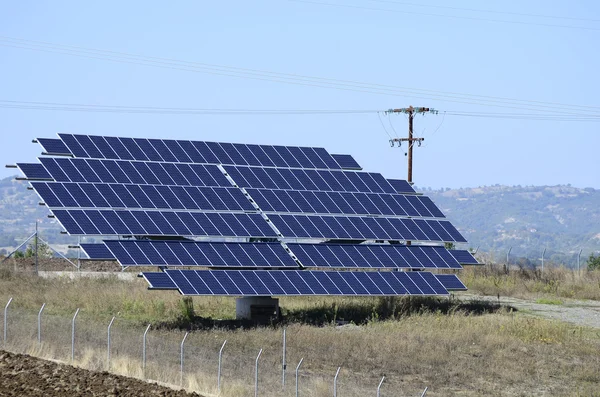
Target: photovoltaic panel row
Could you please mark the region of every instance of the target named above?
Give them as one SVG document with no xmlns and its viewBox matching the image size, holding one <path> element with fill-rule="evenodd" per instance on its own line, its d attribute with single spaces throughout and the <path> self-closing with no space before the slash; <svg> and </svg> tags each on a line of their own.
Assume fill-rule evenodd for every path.
<svg viewBox="0 0 600 397">
<path fill-rule="evenodd" d="M 84 243 L 79 245 L 83 251 L 88 257 L 91 260 L 107 260 L 105 261 L 112 260 L 116 260 L 115 256 L 109 250 L 104 243 Z"/>
<path fill-rule="evenodd" d="M 179 140 L 154 139 L 58 134 L 73 155 L 79 158 L 97 158 L 149 161 L 157 161 L 190 163 L 249 165 L 275 167 L 337 169 L 341 167 L 324 148 L 241 144 Z"/>
<path fill-rule="evenodd" d="M 422 217 L 444 217 L 444 215 L 427 196 L 405 196 L 400 194 L 348 192 L 305 191 L 285 190 L 255 189 L 247 189 L 246 191 L 262 210 L 268 212 L 310 213 L 321 214 L 375 215 Z"/>
<path fill-rule="evenodd" d="M 122 266 L 192 266 L 215 267 L 236 267 L 265 268 L 300 267 L 279 243 L 251 243 L 217 242 L 173 241 L 139 240 L 106 240 L 105 244 Z"/>
<path fill-rule="evenodd" d="M 457 276 L 453 274 L 439 274 L 435 276 L 445 288 L 449 291 L 465 291 L 468 289 Z"/>
<path fill-rule="evenodd" d="M 270 214 L 269 218 L 284 237 L 293 238 L 314 238 L 337 239 L 368 240 L 394 240 L 417 241 L 460 242 L 467 242 L 460 233 L 447 221 L 377 217 L 312 216 L 308 215 L 284 215 Z"/>
<path fill-rule="evenodd" d="M 45 168 L 42 164 L 36 163 L 17 163 L 17 166 L 22 172 L 27 179 L 42 180 L 51 180 L 53 179 L 49 172 Z"/>
<path fill-rule="evenodd" d="M 444 247 L 422 246 L 406 246 L 398 244 L 387 245 L 343 244 L 304 244 L 288 243 L 287 246 L 305 267 L 358 268 L 409 268 L 420 269 L 427 268 L 450 269 L 463 269 L 457 260 Z"/>
<path fill-rule="evenodd" d="M 149 285 L 149 289 L 178 290 L 177 285 L 173 281 L 166 273 L 162 272 L 151 273 L 147 272 L 141 274 L 144 276 Z M 450 274 L 437 274 L 434 275 L 443 286 L 449 291 L 462 291 L 467 290 L 466 286 L 460 281 L 456 275 Z"/>
<path fill-rule="evenodd" d="M 251 204 L 241 191 L 236 188 L 150 185 L 84 183 L 31 182 L 32 186 L 38 193 L 44 202 L 51 208 L 128 208 L 189 210 L 244 211 L 255 211 L 255 207 Z"/>
<path fill-rule="evenodd" d="M 231 184 L 216 165 L 184 164 L 151 162 L 84 159 L 61 158 L 41 157 L 40 161 L 55 181 L 60 182 L 120 183 L 131 184 L 171 185 L 186 186 L 226 186 L 230 188 Z"/>
<path fill-rule="evenodd" d="M 45 153 L 52 155 L 70 155 L 72 154 L 62 140 L 58 139 L 42 138 L 38 138 L 37 141 L 42 147 Z"/>
<path fill-rule="evenodd" d="M 248 270 L 237 271 L 231 270 L 177 270 L 169 269 L 165 271 L 183 295 L 234 296 L 290 296 L 325 295 L 370 296 L 425 295 L 448 295 L 447 291 L 434 275 L 428 272 L 392 272 L 324 271 L 282 270 L 256 271 Z"/>
<path fill-rule="evenodd" d="M 159 211 L 96 210 L 53 210 L 54 215 L 70 235 L 118 235 L 161 236 L 201 236 L 224 237 L 276 237 L 274 232 L 259 214 L 215 213 Z"/>
<path fill-rule="evenodd" d="M 382 193 L 398 193 L 382 175 L 377 173 L 346 171 L 299 169 L 269 168 L 234 166 L 224 166 L 225 170 L 238 186 L 243 188 L 299 190 L 351 192 Z M 407 193 L 414 193 L 413 190 Z"/>
<path fill-rule="evenodd" d="M 458 262 L 464 265 L 478 265 L 480 264 L 470 252 L 466 250 L 449 250 L 450 254 L 453 255 Z"/>
<path fill-rule="evenodd" d="M 339 164 L 342 169 L 353 170 L 362 170 L 362 168 L 358 163 L 353 157 L 353 156 L 346 154 L 332 154 L 332 156 L 337 163 Z"/>
</svg>

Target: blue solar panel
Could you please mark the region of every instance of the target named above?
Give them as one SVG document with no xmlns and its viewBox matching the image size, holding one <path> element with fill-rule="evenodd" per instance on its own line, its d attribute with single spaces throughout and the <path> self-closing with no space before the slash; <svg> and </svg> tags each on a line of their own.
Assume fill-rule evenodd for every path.
<svg viewBox="0 0 600 397">
<path fill-rule="evenodd" d="M 415 193 L 414 189 L 412 187 L 406 180 L 388 179 L 389 184 L 394 188 L 395 192 L 400 193 Z"/>
<path fill-rule="evenodd" d="M 62 203 L 48 186 L 47 183 L 39 182 L 33 182 L 31 185 L 38 194 L 43 201 L 47 205 L 51 207 L 63 207 Z"/>
<path fill-rule="evenodd" d="M 443 238 L 432 238 L 422 231 L 414 220 L 408 219 L 381 217 L 374 218 L 366 217 L 354 217 L 334 216 L 300 215 L 273 214 L 268 217 L 285 237 L 305 237 L 333 239 L 347 239 L 362 240 L 366 239 L 389 240 L 456 242 L 462 242 L 462 237 L 458 234 L 461 240 L 455 239 L 444 229 L 448 221 L 423 220 L 427 225 L 435 230 L 437 235 L 442 234 Z M 306 229 L 309 224 L 315 225 L 317 231 L 307 236 Z M 310 225 L 308 229 L 314 230 Z M 360 230 L 365 230 L 364 234 Z"/>
<path fill-rule="evenodd" d="M 229 220 L 229 225 L 219 213 L 190 213 L 197 223 L 192 229 L 186 226 L 177 212 L 167 211 L 124 211 L 83 209 L 85 210 L 52 210 L 57 218 L 66 229 L 69 234 L 86 235 L 104 235 L 93 225 L 85 221 L 89 215 L 95 214 L 105 219 L 117 235 L 166 235 L 170 236 L 201 235 L 191 231 L 204 230 L 203 236 L 248 237 L 276 237 L 275 234 L 259 214 L 222 214 Z M 144 223 L 137 220 L 151 218 L 153 228 L 146 228 Z M 193 218 L 184 217 L 188 222 Z M 80 225 L 78 219 L 85 223 Z"/>
<path fill-rule="evenodd" d="M 276 270 L 265 271 L 257 270 L 168 270 L 164 271 L 174 282 L 183 295 L 271 296 L 324 295 L 392 296 L 401 295 L 447 295 L 448 291 L 430 273 L 414 272 L 410 273 L 398 272 L 350 272 L 316 271 Z M 434 284 L 435 288 L 429 284 Z"/>
<path fill-rule="evenodd" d="M 347 244 L 329 244 L 287 243 L 288 248 L 300 261 L 304 267 L 334 267 L 344 268 L 348 267 L 363 268 L 421 268 L 428 267 L 445 269 L 449 268 L 458 269 L 462 268 L 456 259 L 443 247 L 425 246 L 406 246 L 397 244 L 387 245 L 377 245 L 363 244 L 359 245 Z"/>
<path fill-rule="evenodd" d="M 58 139 L 42 138 L 36 138 L 37 142 L 41 145 L 45 153 L 55 155 L 71 155 L 71 153 L 67 147 L 62 140 Z"/>
<path fill-rule="evenodd" d="M 343 154 L 333 154 L 331 155 L 336 162 L 342 169 L 355 170 L 362 170 L 362 168 L 351 155 Z"/>
<path fill-rule="evenodd" d="M 145 278 L 149 285 L 149 289 L 164 290 L 178 290 L 177 286 L 167 274 L 162 272 L 155 272 L 153 273 L 143 273 L 143 277 Z"/>
<path fill-rule="evenodd" d="M 17 163 L 17 167 L 20 169 L 27 179 L 46 180 L 52 180 L 52 176 L 50 174 L 42 164 L 32 163 L 34 164 L 21 163 Z"/>
<path fill-rule="evenodd" d="M 90 139 L 103 156 L 99 158 L 117 159 L 118 157 L 114 151 L 103 136 L 90 136 Z"/>
<path fill-rule="evenodd" d="M 476 265 L 480 264 L 470 252 L 466 250 L 449 250 L 449 252 L 460 264 L 467 265 Z"/>
<path fill-rule="evenodd" d="M 85 158 L 90 157 L 85 150 L 78 142 L 73 135 L 69 134 L 58 134 L 61 139 L 68 149 L 69 153 L 71 153 L 77 157 Z"/>
<path fill-rule="evenodd" d="M 449 291 L 466 291 L 467 289 L 465 285 L 460 281 L 456 275 L 452 274 L 437 274 L 435 276 L 442 285 Z"/>
<path fill-rule="evenodd" d="M 43 157 L 39 159 L 41 163 L 55 181 L 67 182 L 71 180 L 69 178 L 62 169 L 58 164 L 55 158 Z"/>
<path fill-rule="evenodd" d="M 101 243 L 83 243 L 79 245 L 90 260 L 100 260 L 104 261 L 117 259 L 112 254 L 105 244 Z"/>
</svg>

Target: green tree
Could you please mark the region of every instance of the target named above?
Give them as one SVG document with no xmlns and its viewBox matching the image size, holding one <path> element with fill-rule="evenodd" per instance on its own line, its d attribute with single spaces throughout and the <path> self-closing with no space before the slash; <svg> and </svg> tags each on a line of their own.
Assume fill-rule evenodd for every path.
<svg viewBox="0 0 600 397">
<path fill-rule="evenodd" d="M 588 259 L 587 262 L 587 266 L 588 270 L 600 270 L 600 256 L 596 256 L 592 253 Z"/>
<path fill-rule="evenodd" d="M 28 258 L 35 257 L 36 251 L 36 241 L 37 237 L 34 237 L 27 247 L 26 251 L 19 251 L 15 252 L 14 257 L 17 258 Z M 53 256 L 53 253 L 50 247 L 42 241 L 38 241 L 38 257 L 43 258 L 49 258 Z"/>
</svg>

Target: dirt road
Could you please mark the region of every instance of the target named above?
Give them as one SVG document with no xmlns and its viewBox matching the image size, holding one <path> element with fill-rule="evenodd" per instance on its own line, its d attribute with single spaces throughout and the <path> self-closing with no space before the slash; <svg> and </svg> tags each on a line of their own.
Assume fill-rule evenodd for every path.
<svg viewBox="0 0 600 397">
<path fill-rule="evenodd" d="M 512 306 L 519 310 L 535 316 L 563 321 L 579 326 L 584 326 L 596 328 L 600 328 L 600 302 L 596 301 L 585 301 L 569 299 L 562 299 L 562 304 L 544 304 L 533 301 L 509 297 L 500 297 L 499 302 L 504 305 Z M 482 296 L 467 294 L 462 294 L 458 296 L 464 300 L 478 300 L 498 302 L 498 297 Z"/>
<path fill-rule="evenodd" d="M 95 372 L 36 358 L 30 356 L 0 351 L 0 396 L 46 396 L 50 397 L 57 396 L 162 396 L 174 397 L 201 396 L 195 393 L 174 390 L 169 388 L 135 379 L 103 372 Z"/>
</svg>

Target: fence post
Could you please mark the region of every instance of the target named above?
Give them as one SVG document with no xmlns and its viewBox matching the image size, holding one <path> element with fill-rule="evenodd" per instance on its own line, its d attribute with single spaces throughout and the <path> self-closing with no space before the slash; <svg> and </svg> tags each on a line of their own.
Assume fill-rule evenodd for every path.
<svg viewBox="0 0 600 397">
<path fill-rule="evenodd" d="M 143 342 L 142 361 L 142 365 L 143 377 L 145 380 L 146 376 L 146 350 L 147 338 L 147 334 L 151 326 L 151 324 L 149 324 L 146 329 L 143 335 Z"/>
<path fill-rule="evenodd" d="M 110 371 L 111 361 L 111 328 L 115 319 L 115 317 L 113 316 L 107 328 L 107 371 Z"/>
<path fill-rule="evenodd" d="M 5 307 L 4 314 L 4 319 L 3 338 L 3 345 L 6 346 L 7 338 L 7 318 L 9 305 L 10 305 L 13 299 L 12 296 L 7 303 Z"/>
<path fill-rule="evenodd" d="M 180 386 L 183 387 L 183 383 L 184 363 L 184 344 L 190 332 L 186 332 L 180 346 Z"/>
<path fill-rule="evenodd" d="M 336 397 L 337 397 L 337 381 L 339 373 L 341 369 L 341 367 L 338 367 L 338 368 L 335 375 L 334 379 L 334 383 L 333 396 Z"/>
<path fill-rule="evenodd" d="M 258 365 L 259 359 L 262 353 L 263 349 L 260 349 L 260 350 L 256 358 L 255 365 L 255 397 L 258 397 L 258 376 L 259 372 L 258 369 Z"/>
<path fill-rule="evenodd" d="M 40 310 L 39 309 L 38 318 L 38 344 L 41 345 L 41 319 L 42 313 L 45 307 L 46 303 L 43 303 Z"/>
<path fill-rule="evenodd" d="M 299 378 L 298 373 L 299 375 L 299 369 L 302 363 L 304 358 L 301 358 L 296 368 L 295 375 L 296 385 L 295 383 L 296 389 L 295 388 L 296 393 L 296 397 L 300 396 L 299 395 Z"/>
<path fill-rule="evenodd" d="M 377 397 L 380 397 L 380 390 L 385 379 L 385 376 L 383 376 L 378 386 L 377 391 Z"/>
<path fill-rule="evenodd" d="M 71 362 L 75 361 L 74 360 L 75 350 L 75 325 L 76 319 L 80 310 L 78 307 L 77 309 L 72 320 L 72 327 L 71 354 Z"/>
<path fill-rule="evenodd" d="M 282 388 L 285 389 L 285 385 L 286 365 L 286 329 L 284 326 L 283 330 L 283 334 L 282 363 Z"/>
<path fill-rule="evenodd" d="M 427 393 L 428 387 L 426 387 L 421 395 L 421 397 L 425 397 L 426 393 Z"/>
<path fill-rule="evenodd" d="M 220 393 L 221 379 L 221 371 L 222 357 L 222 353 L 225 346 L 227 342 L 227 340 L 226 339 L 220 349 L 219 353 L 218 366 L 218 382 L 217 386 L 218 394 Z"/>
<path fill-rule="evenodd" d="M 541 264 L 541 271 L 543 275 L 544 269 L 544 260 L 545 256 L 546 248 L 544 248 L 542 253 Z"/>
</svg>

